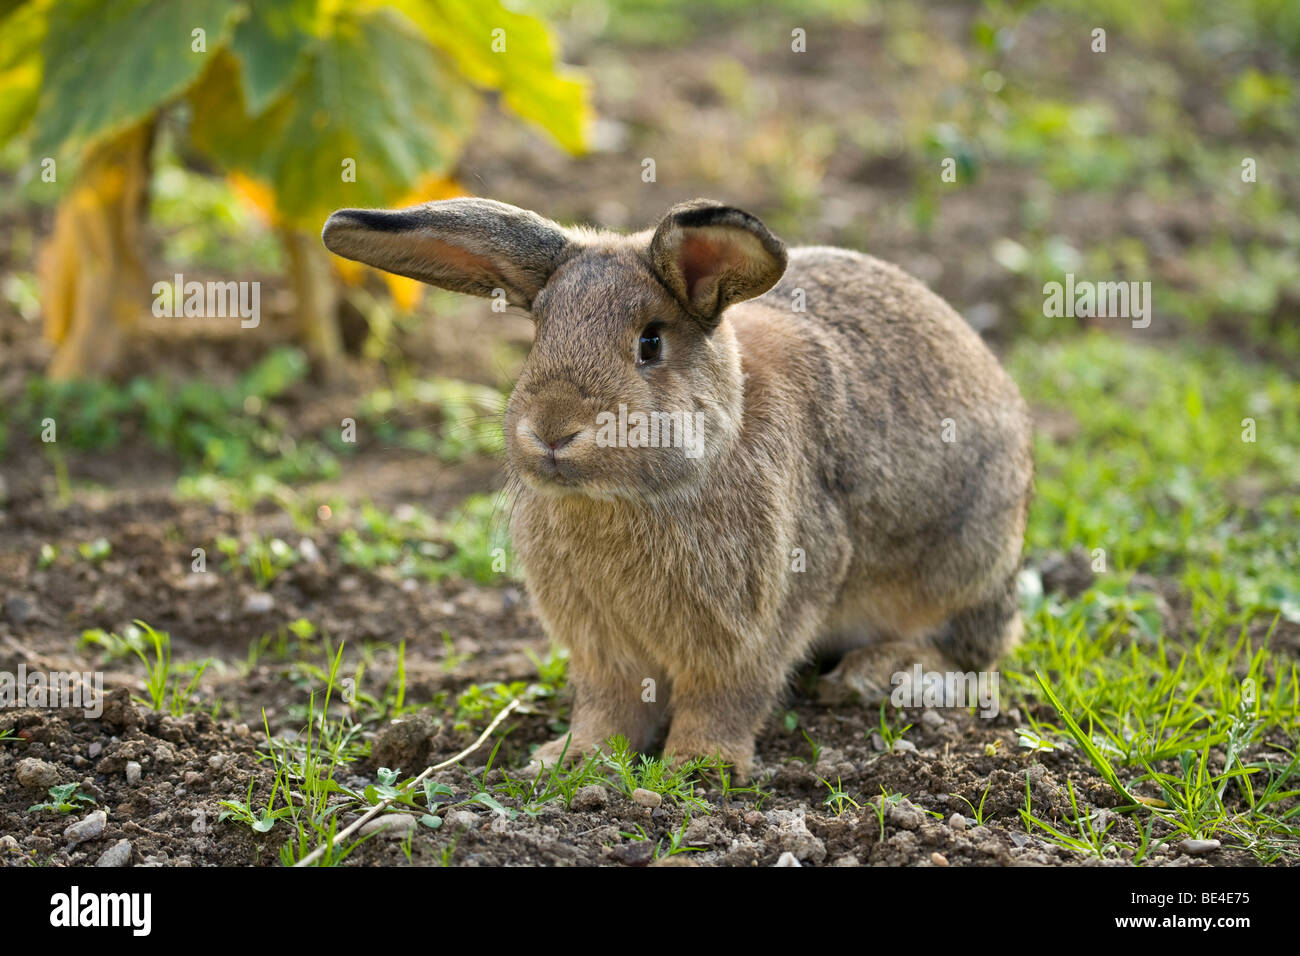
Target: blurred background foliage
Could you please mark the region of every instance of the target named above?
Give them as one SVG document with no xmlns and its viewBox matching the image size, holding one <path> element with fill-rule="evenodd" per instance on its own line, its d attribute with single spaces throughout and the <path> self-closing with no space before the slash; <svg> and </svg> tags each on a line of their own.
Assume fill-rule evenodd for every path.
<svg viewBox="0 0 1300 956">
<path fill-rule="evenodd" d="M 0 0 L 0 350 L 0 450 L 6 451 L 10 493 L 69 498 L 78 486 L 128 486 L 142 468 L 176 476 L 181 494 L 249 507 L 269 498 L 309 521 L 316 497 L 425 496 L 429 461 L 459 490 L 491 488 L 503 396 L 532 336 L 527 320 L 328 257 L 318 243 L 322 219 L 338 206 L 399 205 L 461 193 L 491 196 L 561 219 L 639 230 L 680 199 L 711 195 L 755 211 L 789 242 L 849 245 L 903 265 L 949 299 L 1007 360 L 1039 416 L 1039 491 L 1029 535 L 1031 549 L 1090 547 L 1124 529 L 1112 559 L 1127 572 L 1175 573 L 1217 599 L 1300 609 L 1295 546 L 1300 347 L 1299 4 L 1285 0 L 1085 0 L 898 3 L 870 0 L 590 0 L 339 2 Z M 264 319 L 256 331 L 229 320 L 152 318 L 150 284 L 179 272 L 189 278 L 262 282 Z M 1045 317 L 1042 286 L 1065 277 L 1153 283 L 1154 320 L 1146 331 L 1119 320 Z M 57 452 L 38 441 L 45 417 L 66 423 Z M 1258 419 L 1260 442 L 1243 444 L 1240 421 Z M 338 440 L 343 417 L 358 422 L 358 443 Z M 795 30 L 806 31 L 806 53 L 791 50 Z M 56 161 L 56 181 L 41 177 L 45 158 Z M 354 183 L 340 174 L 347 158 L 357 161 Z"/>
<path fill-rule="evenodd" d="M 0 16 L 0 142 L 20 136 L 61 205 L 42 258 L 47 334 L 59 348 L 49 370 L 58 379 L 106 371 L 116 359 L 121 332 L 135 327 L 146 276 L 138 253 L 141 212 L 150 193 L 158 126 L 166 118 L 175 149 L 193 150 L 228 174 L 277 231 L 294 295 L 300 338 L 322 362 L 336 362 L 341 348 L 317 233 L 331 210 L 345 205 L 378 206 L 457 194 L 447 178 L 474 127 L 480 91 L 493 91 L 513 112 L 541 126 L 568 150 L 581 150 L 587 113 L 584 84 L 557 69 L 550 36 L 541 21 L 475 0 L 423 0 L 378 4 L 329 0 L 29 0 L 7 3 Z"/>
</svg>

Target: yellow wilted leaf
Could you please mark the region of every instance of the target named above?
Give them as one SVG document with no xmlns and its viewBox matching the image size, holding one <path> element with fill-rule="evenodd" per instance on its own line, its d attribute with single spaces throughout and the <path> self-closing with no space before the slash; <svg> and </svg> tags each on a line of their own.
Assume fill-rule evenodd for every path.
<svg viewBox="0 0 1300 956">
<path fill-rule="evenodd" d="M 347 285 L 356 286 L 362 283 L 369 268 L 361 263 L 343 258 L 331 253 L 331 260 L 336 272 Z"/>
<path fill-rule="evenodd" d="M 416 280 L 391 274 L 385 273 L 384 278 L 394 302 L 401 310 L 409 312 L 419 303 L 423 293 L 424 284 Z"/>
<path fill-rule="evenodd" d="M 270 186 L 239 171 L 229 173 L 228 180 L 235 194 L 269 226 L 279 225 L 280 221 L 276 205 L 274 190 Z"/>
</svg>

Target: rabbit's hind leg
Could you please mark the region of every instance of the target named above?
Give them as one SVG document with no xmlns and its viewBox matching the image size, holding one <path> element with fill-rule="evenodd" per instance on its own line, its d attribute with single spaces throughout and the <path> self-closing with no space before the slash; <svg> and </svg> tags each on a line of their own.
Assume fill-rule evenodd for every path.
<svg viewBox="0 0 1300 956">
<path fill-rule="evenodd" d="M 991 670 L 998 660 L 1019 638 L 1021 627 L 1014 574 L 993 598 L 954 614 L 936 630 L 923 637 L 908 639 L 885 639 L 849 650 L 833 670 L 821 678 L 818 685 L 818 697 L 826 703 L 841 703 L 854 698 L 873 707 L 890 698 L 895 689 L 913 683 L 918 665 L 923 674 L 961 674 Z"/>
</svg>

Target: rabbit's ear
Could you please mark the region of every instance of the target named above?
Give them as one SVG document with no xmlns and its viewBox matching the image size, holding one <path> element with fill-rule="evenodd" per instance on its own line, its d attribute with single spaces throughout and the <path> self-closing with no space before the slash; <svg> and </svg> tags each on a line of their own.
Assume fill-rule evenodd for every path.
<svg viewBox="0 0 1300 956">
<path fill-rule="evenodd" d="M 432 202 L 400 210 L 344 209 L 331 214 L 321 235 L 326 248 L 340 256 L 454 291 L 487 297 L 503 294 L 510 303 L 527 309 L 560 263 L 574 250 L 569 235 L 558 225 L 530 211 L 487 199 L 462 198 Z"/>
<path fill-rule="evenodd" d="M 690 313 L 710 324 L 717 322 L 723 309 L 737 302 L 760 295 L 775 285 L 785 270 L 787 259 L 785 245 L 757 219 L 744 211 L 707 200 L 696 200 L 672 207 L 657 227 L 650 244 L 650 256 L 654 269 Z"/>
</svg>

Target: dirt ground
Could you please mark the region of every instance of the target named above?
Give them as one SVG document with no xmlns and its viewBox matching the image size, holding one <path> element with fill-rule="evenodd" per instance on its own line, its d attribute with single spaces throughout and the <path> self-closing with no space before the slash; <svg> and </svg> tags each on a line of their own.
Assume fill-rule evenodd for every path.
<svg viewBox="0 0 1300 956">
<path fill-rule="evenodd" d="M 251 643 L 303 617 L 346 648 L 349 666 L 365 655 L 364 688 L 379 695 L 394 676 L 396 643 L 404 641 L 407 700 L 449 699 L 475 683 L 535 681 L 548 644 L 520 586 L 410 580 L 344 565 L 337 554 L 341 529 L 322 516 L 306 530 L 270 504 L 248 512 L 175 498 L 176 464 L 135 434 L 108 452 L 67 458 L 73 483 L 96 486 L 61 503 L 46 459 L 15 435 L 3 467 L 0 525 L 0 671 L 100 669 L 98 649 L 77 647 L 86 628 L 120 631 L 135 617 L 171 634 L 177 659 L 214 659 L 200 686 L 204 701 L 222 701 L 217 713 L 164 717 L 130 701 L 144 690 L 137 660 L 128 656 L 103 665 L 110 701 L 99 720 L 64 710 L 0 710 L 0 822 L 0 864 L 88 866 L 111 852 L 133 865 L 274 865 L 286 830 L 263 834 L 219 817 L 218 801 L 270 794 L 262 714 L 275 736 L 299 731 L 309 684 L 288 660 L 267 652 L 244 671 Z M 1115 807 L 1116 796 L 1077 751 L 1030 752 L 1017 744 L 1025 716 L 1011 706 L 990 721 L 959 711 L 904 712 L 892 722 L 912 725 L 892 751 L 883 748 L 877 712 L 822 706 L 800 682 L 782 712 L 773 715 L 759 742 L 759 783 L 766 796 L 723 799 L 717 787 L 701 791 L 709 808 L 643 807 L 611 786 L 584 789 L 567 807 L 560 800 L 512 818 L 482 806 L 452 811 L 439 831 L 420 831 L 409 849 L 412 864 L 772 865 L 793 859 L 804 865 L 1131 865 L 1131 850 L 1091 859 L 1024 832 L 1027 780 L 1035 816 L 1059 826 L 1070 816 L 1067 780 L 1085 810 Z M 569 55 L 592 72 L 609 147 L 577 162 L 538 144 L 534 134 L 498 118 L 487 122 L 461 168 L 466 188 L 555 216 L 639 229 L 653 222 L 670 203 L 696 195 L 720 195 L 765 215 L 773 186 L 757 163 L 729 168 L 727 150 L 776 150 L 802 112 L 851 126 L 865 116 L 887 119 L 906 107 L 898 89 L 925 96 L 923 69 L 889 64 L 879 26 L 842 27 L 818 35 L 830 53 L 801 61 L 722 35 L 704 36 L 673 51 L 629 49 Z M 980 322 L 995 345 L 1004 337 L 1008 275 L 989 267 L 986 251 L 1024 192 L 1014 172 L 993 170 L 978 191 L 943 205 L 939 225 L 925 235 L 876 215 L 906 171 L 841 150 L 820 156 L 807 173 L 820 200 L 782 230 L 792 239 L 854 244 L 912 270 Z M 348 459 L 344 475 L 303 493 L 368 498 L 387 509 L 410 503 L 440 515 L 470 493 L 500 490 L 499 463 L 482 457 L 451 466 L 416 452 L 377 444 Z M 465 303 L 401 343 L 419 373 L 500 383 L 503 354 L 518 356 L 531 335 L 529 325 Z M 1067 212 L 1082 236 L 1136 235 L 1156 251 L 1155 268 L 1173 270 L 1188 230 L 1214 227 L 1215 205 L 1193 211 L 1139 201 L 1118 209 L 1078 205 Z M 235 574 L 190 574 L 191 547 L 249 530 L 315 546 L 262 592 Z M 177 331 L 139 356 L 141 370 L 220 375 L 270 347 L 278 333 L 269 321 L 267 335 L 254 341 L 203 329 Z M 400 766 L 405 776 L 458 753 L 478 734 L 447 719 L 415 735 L 372 727 L 372 757 L 349 766 L 341 783 L 359 789 L 373 783 L 378 766 Z M 303 383 L 287 396 L 296 429 L 338 419 L 379 379 L 360 364 L 340 381 Z M 0 399 L 11 400 L 48 354 L 34 327 L 2 309 Z M 520 767 L 532 746 L 551 738 L 557 703 L 538 702 L 508 719 L 496 766 Z M 1175 845 L 1157 848 L 1146 865 L 1254 865 L 1251 854 L 1224 848 L 1195 856 Z M 744 65 L 758 105 L 748 117 L 724 98 L 715 65 L 723 60 Z M 96 804 L 73 813 L 29 812 L 52 784 L 76 783 Z M 357 849 L 349 865 L 407 864 L 402 841 L 384 834 Z M 461 798 L 473 795 L 489 749 L 434 777 Z M 959 6 L 935 13 L 939 40 L 957 50 L 970 29 Z M 688 852 L 653 861 L 654 848 L 684 826 Z M 77 559 L 77 545 L 103 537 L 112 549 L 101 564 Z M 108 813 L 89 837 L 64 831 L 95 808 Z M 1113 839 L 1137 845 L 1140 836 L 1127 817 L 1114 817 Z M 641 156 L 658 157 L 662 185 L 640 183 Z M 47 543 L 62 555 L 46 568 L 36 557 Z M 863 57 L 883 72 L 865 83 Z M 829 781 L 848 799 L 828 804 Z"/>
</svg>

